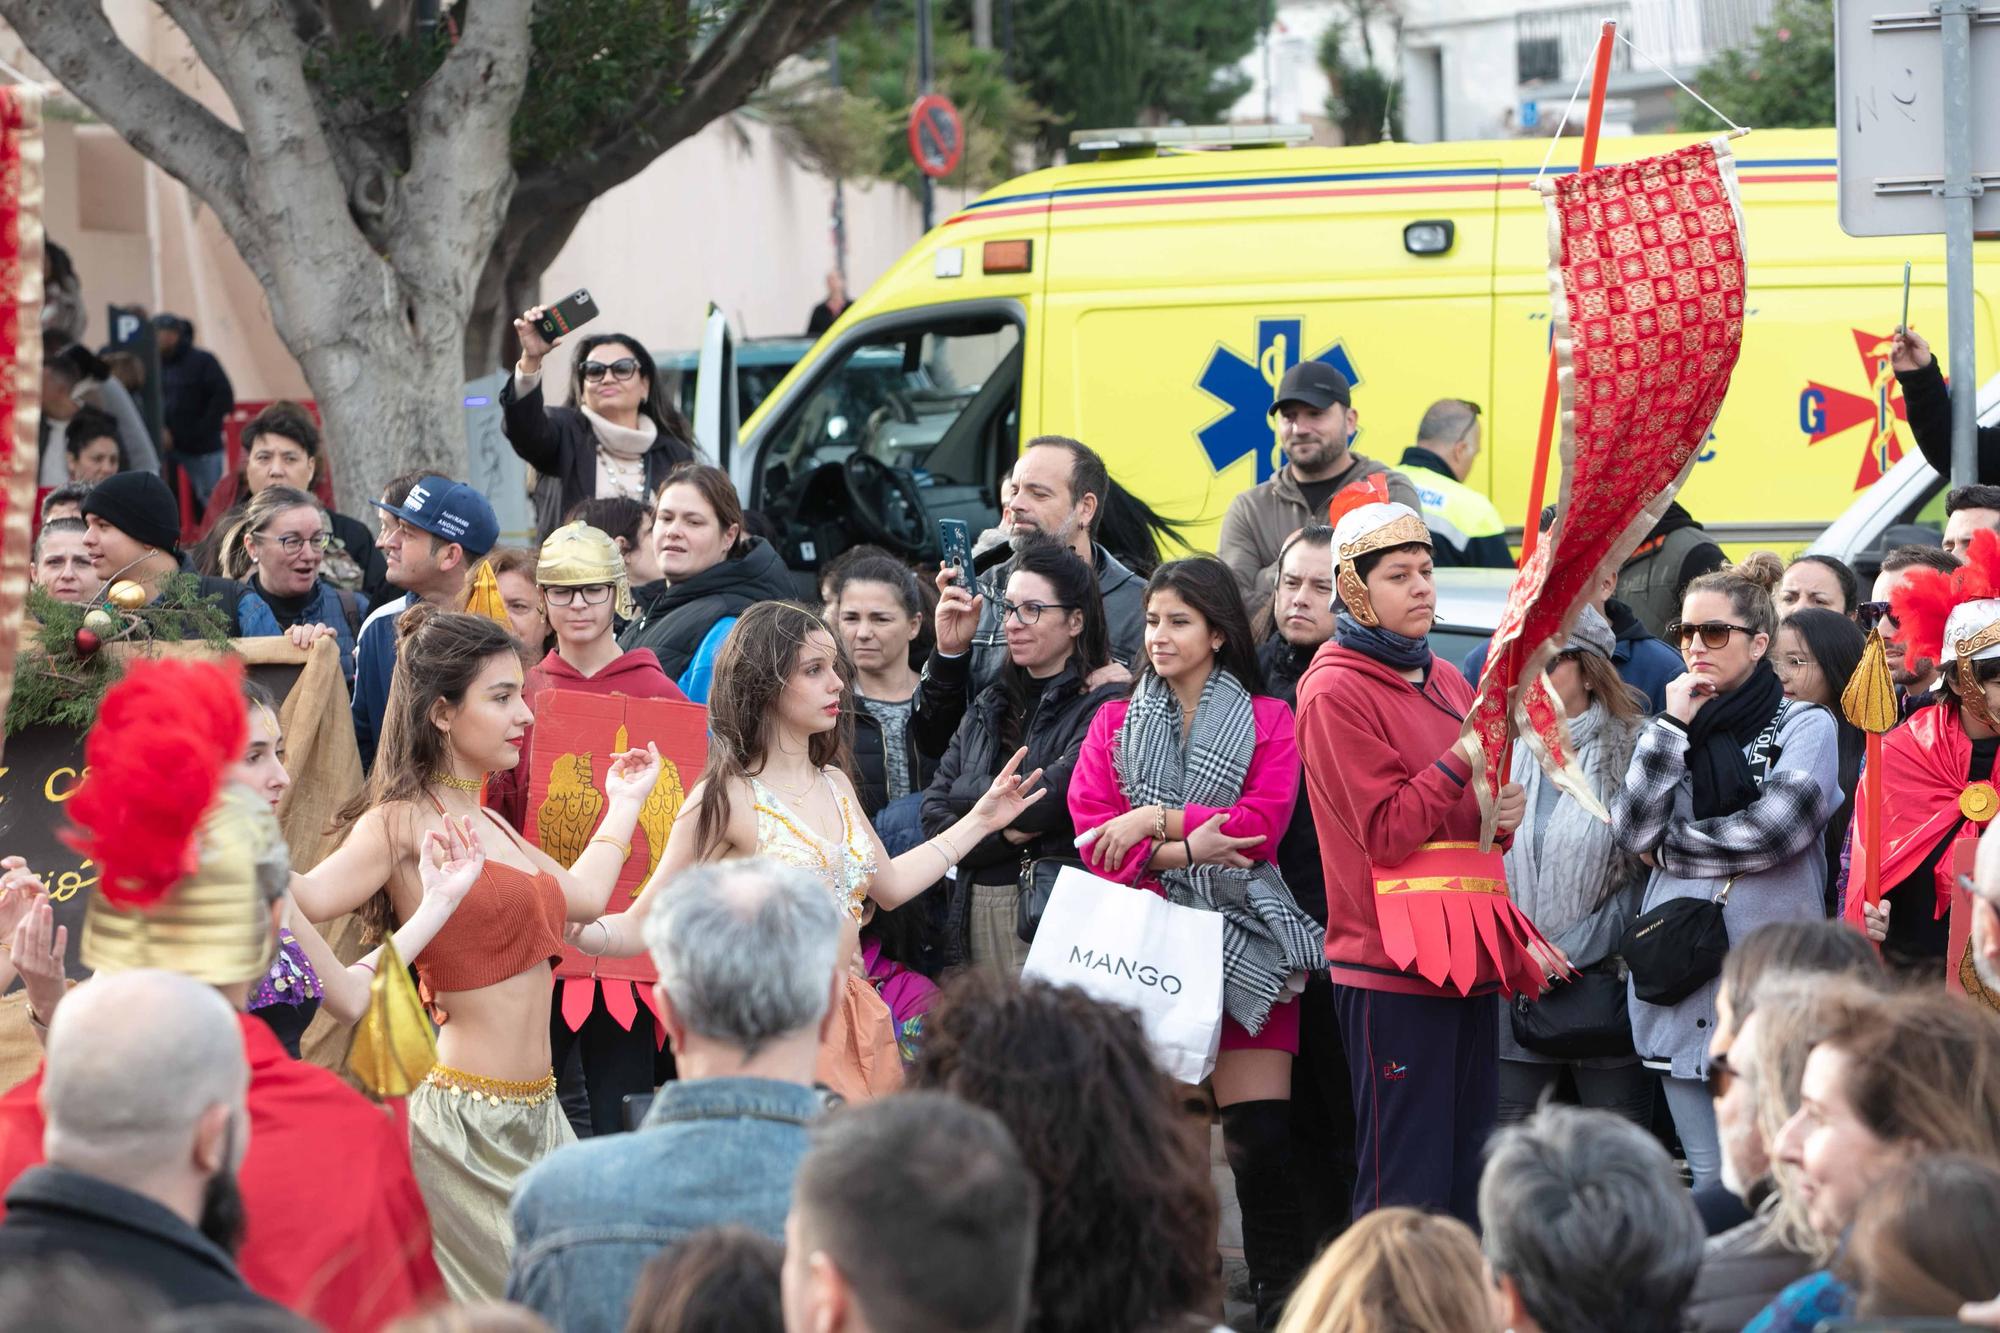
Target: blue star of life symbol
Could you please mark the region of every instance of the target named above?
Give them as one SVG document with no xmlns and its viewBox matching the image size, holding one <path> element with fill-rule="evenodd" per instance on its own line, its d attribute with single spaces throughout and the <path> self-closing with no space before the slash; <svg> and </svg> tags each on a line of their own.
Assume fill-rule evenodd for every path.
<svg viewBox="0 0 2000 1333">
<path fill-rule="evenodd" d="M 1267 415 L 1283 375 L 1300 361 L 1303 321 L 1297 318 L 1269 318 L 1256 321 L 1256 357 L 1248 358 L 1227 345 L 1217 344 L 1201 374 L 1198 387 L 1227 406 L 1227 411 L 1196 433 L 1214 469 L 1219 472 L 1248 455 L 1255 458 L 1257 482 L 1267 481 L 1284 461 L 1275 419 Z M 1312 357 L 1339 369 L 1353 387 L 1363 383 L 1343 344 L 1338 340 Z"/>
</svg>

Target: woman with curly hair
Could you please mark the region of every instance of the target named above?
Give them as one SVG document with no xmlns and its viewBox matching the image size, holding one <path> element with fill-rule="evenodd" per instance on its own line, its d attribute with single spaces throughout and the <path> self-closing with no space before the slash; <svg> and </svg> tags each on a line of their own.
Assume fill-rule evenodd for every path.
<svg viewBox="0 0 2000 1333">
<path fill-rule="evenodd" d="M 1076 990 L 970 969 L 957 975 L 927 1019 L 925 1046 L 910 1076 L 914 1087 L 946 1092 L 996 1114 L 1007 1126 L 1041 1191 L 1029 1329 L 1033 1333 L 1144 1333 L 1213 1327 L 1213 1321 L 1196 1315 L 1215 1306 L 1217 1205 L 1210 1179 L 1206 1136 L 1182 1117 L 1172 1083 L 1156 1068 L 1136 1017 Z"/>
</svg>

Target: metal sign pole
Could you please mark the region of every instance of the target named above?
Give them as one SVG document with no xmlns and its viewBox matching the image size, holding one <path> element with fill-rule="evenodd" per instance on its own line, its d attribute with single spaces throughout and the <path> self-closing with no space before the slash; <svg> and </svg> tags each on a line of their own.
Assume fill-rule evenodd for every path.
<svg viewBox="0 0 2000 1333">
<path fill-rule="evenodd" d="M 917 0 L 917 32 L 919 96 L 933 92 L 933 48 L 931 0 Z M 934 225 L 934 182 L 926 172 L 921 181 L 922 229 L 927 235 Z"/>
<path fill-rule="evenodd" d="M 1973 247 L 1975 199 L 1984 192 L 1972 168 L 1972 108 L 1971 37 L 1973 20 L 1979 9 L 1978 0 L 1940 0 L 1943 76 L 1944 199 L 1952 428 L 1951 481 L 1955 487 L 1979 482 L 1976 443 L 1976 366 Z"/>
</svg>

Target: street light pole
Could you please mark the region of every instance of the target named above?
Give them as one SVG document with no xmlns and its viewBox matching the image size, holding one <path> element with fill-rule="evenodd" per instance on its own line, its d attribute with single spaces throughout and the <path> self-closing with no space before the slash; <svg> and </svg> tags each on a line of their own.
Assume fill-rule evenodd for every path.
<svg viewBox="0 0 2000 1333">
<path fill-rule="evenodd" d="M 1944 179 L 1942 191 L 1945 213 L 1947 316 L 1951 387 L 1951 481 L 1954 488 L 1979 482 L 1976 441 L 1976 364 L 1973 255 L 1975 201 L 1982 191 L 1972 166 L 1972 82 L 1970 41 L 1973 20 L 1979 9 L 1978 0 L 1941 0 L 1937 8 L 1941 22 L 1944 144 Z"/>
</svg>

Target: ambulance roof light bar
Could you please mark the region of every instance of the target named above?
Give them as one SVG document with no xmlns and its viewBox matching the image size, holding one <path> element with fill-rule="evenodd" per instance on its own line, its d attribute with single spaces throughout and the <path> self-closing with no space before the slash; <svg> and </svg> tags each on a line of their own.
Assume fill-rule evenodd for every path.
<svg viewBox="0 0 2000 1333">
<path fill-rule="evenodd" d="M 1134 127 L 1072 131 L 1068 140 L 1072 153 L 1131 156 L 1147 155 L 1176 150 L 1208 150 L 1289 146 L 1312 141 L 1312 129 L 1304 124 L 1244 124 L 1230 125 Z"/>
</svg>

